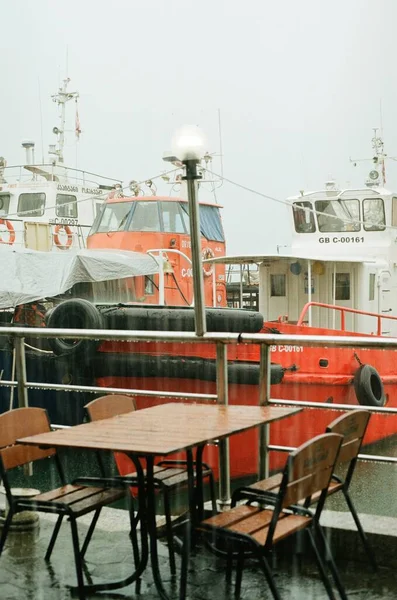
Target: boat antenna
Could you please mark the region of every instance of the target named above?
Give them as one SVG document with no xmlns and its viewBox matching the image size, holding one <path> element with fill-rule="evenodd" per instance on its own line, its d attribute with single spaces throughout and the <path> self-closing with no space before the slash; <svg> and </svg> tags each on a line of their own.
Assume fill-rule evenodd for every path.
<svg viewBox="0 0 397 600">
<path fill-rule="evenodd" d="M 38 76 L 38 91 L 39 101 L 40 121 L 40 132 L 41 144 L 42 160 L 42 164 L 44 164 L 44 150 L 43 129 L 43 122 L 42 107 L 41 90 L 40 79 Z"/>
<path fill-rule="evenodd" d="M 218 109 L 218 124 L 219 144 L 220 164 L 221 174 L 222 179 L 223 177 L 223 153 L 222 138 L 221 117 L 221 111 L 219 107 Z"/>
<path fill-rule="evenodd" d="M 397 158 L 388 156 L 384 151 L 384 145 L 382 132 L 383 128 L 382 117 L 381 120 L 381 125 L 380 134 L 378 134 L 379 128 L 373 128 L 372 146 L 373 152 L 373 157 L 370 159 L 354 159 L 350 158 L 350 162 L 356 167 L 358 162 L 371 161 L 374 165 L 372 169 L 370 170 L 368 178 L 366 181 L 366 185 L 370 187 L 379 186 L 380 182 L 384 186 L 386 183 L 385 159 L 389 158 L 393 160 L 397 160 Z"/>
<path fill-rule="evenodd" d="M 67 87 L 71 79 L 67 76 L 63 81 L 62 86 L 59 88 L 58 93 L 52 96 L 53 101 L 57 103 L 60 108 L 60 114 L 59 119 L 60 127 L 53 127 L 53 132 L 57 137 L 57 147 L 54 145 L 50 146 L 50 154 L 55 155 L 59 163 L 64 163 L 64 156 L 63 154 L 65 142 L 65 127 L 66 103 L 71 100 L 79 97 L 79 92 L 68 92 Z"/>
</svg>

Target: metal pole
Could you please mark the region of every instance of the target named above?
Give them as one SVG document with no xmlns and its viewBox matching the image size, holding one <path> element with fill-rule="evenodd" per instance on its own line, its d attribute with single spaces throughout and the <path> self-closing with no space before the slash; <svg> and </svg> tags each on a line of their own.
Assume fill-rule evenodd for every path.
<svg viewBox="0 0 397 600">
<path fill-rule="evenodd" d="M 183 160 L 186 168 L 186 174 L 184 178 L 187 182 L 191 244 L 194 300 L 195 320 L 196 335 L 201 336 L 207 332 L 206 321 L 203 276 L 200 227 L 199 208 L 196 196 L 196 180 L 202 178 L 197 172 L 197 168 L 198 160 Z"/>
<path fill-rule="evenodd" d="M 265 406 L 269 405 L 270 395 L 271 367 L 271 358 L 270 346 L 262 344 L 260 347 L 260 368 L 259 391 L 259 406 Z M 269 437 L 269 425 L 264 425 L 259 428 L 259 445 L 258 454 L 259 458 L 258 475 L 260 480 L 269 477 L 269 455 L 268 451 Z"/>
<path fill-rule="evenodd" d="M 240 293 L 239 301 L 240 309 L 243 309 L 243 266 L 244 265 L 240 264 L 240 278 L 239 295 Z"/>
<path fill-rule="evenodd" d="M 164 264 L 164 255 L 162 251 L 160 251 L 159 255 L 159 259 L 158 263 L 159 267 L 159 304 L 161 305 L 165 305 L 165 293 Z"/>
<path fill-rule="evenodd" d="M 29 406 L 28 399 L 28 390 L 26 384 L 27 380 L 26 371 L 26 362 L 25 357 L 24 338 L 22 337 L 15 337 L 15 362 L 17 382 L 18 396 L 18 404 L 19 408 L 27 407 Z"/>
<path fill-rule="evenodd" d="M 14 342 L 15 346 L 15 364 L 17 381 L 18 397 L 18 408 L 29 407 L 28 396 L 28 389 L 26 385 L 27 380 L 26 369 L 26 362 L 24 342 L 26 338 L 20 337 L 16 337 Z M 24 464 L 24 474 L 27 476 L 33 476 L 33 468 L 32 463 Z"/>
<path fill-rule="evenodd" d="M 230 464 L 229 439 L 223 439 L 219 441 L 219 498 L 218 502 L 221 510 L 229 507 L 231 503 L 230 476 Z M 227 360 L 227 345 L 218 342 L 217 347 L 216 365 L 217 367 L 217 400 L 218 404 L 228 406 L 228 383 Z"/>
<path fill-rule="evenodd" d="M 312 284 L 311 286 L 312 280 L 312 268 L 311 260 L 308 260 L 308 270 L 307 274 L 308 280 L 308 302 L 311 303 L 312 299 Z M 312 308 L 313 307 L 309 306 L 308 317 L 308 325 L 311 326 L 312 324 Z"/>
</svg>

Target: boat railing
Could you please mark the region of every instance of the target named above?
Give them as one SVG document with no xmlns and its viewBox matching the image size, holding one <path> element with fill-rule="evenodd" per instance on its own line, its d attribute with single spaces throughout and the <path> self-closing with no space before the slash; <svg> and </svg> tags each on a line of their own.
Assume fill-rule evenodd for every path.
<svg viewBox="0 0 397 600">
<path fill-rule="evenodd" d="M 165 302 L 165 282 L 164 278 L 165 270 L 168 260 L 168 253 L 173 253 L 182 256 L 191 266 L 192 262 L 191 260 L 187 255 L 181 251 L 175 248 L 170 248 L 164 249 L 150 249 L 146 251 L 157 263 L 159 267 L 159 304 L 164 306 Z"/>
<path fill-rule="evenodd" d="M 305 304 L 297 322 L 297 326 L 301 326 L 305 322 L 307 313 L 309 313 L 312 307 L 318 307 L 340 312 L 341 319 L 340 330 L 345 331 L 345 325 L 346 321 L 345 317 L 346 313 L 361 314 L 359 315 L 372 317 L 377 319 L 377 329 L 376 336 L 382 336 L 382 319 L 387 319 L 397 321 L 397 317 L 388 315 L 370 312 L 362 310 L 323 303 L 313 301 Z"/>
<path fill-rule="evenodd" d="M 113 188 L 115 184 L 122 184 L 121 180 L 112 178 L 95 173 L 74 168 L 58 164 L 48 163 L 42 164 L 28 165 L 12 165 L 4 167 L 1 172 L 4 183 L 22 183 L 26 184 L 31 182 L 36 184 L 43 179 L 47 181 L 52 181 L 57 182 L 61 177 L 62 181 L 69 180 L 84 186 L 89 185 L 99 189 L 103 184 L 107 190 Z"/>
<path fill-rule="evenodd" d="M 2 335 L 13 337 L 15 356 L 15 380 L 0 379 L 0 386 L 18 389 L 18 406 L 29 406 L 28 389 L 83 392 L 103 394 L 108 393 L 130 394 L 137 396 L 188 399 L 195 401 L 209 401 L 224 405 L 228 405 L 228 346 L 239 343 L 260 345 L 259 406 L 273 405 L 317 409 L 347 410 L 362 409 L 361 404 L 353 405 L 319 402 L 271 398 L 271 347 L 279 345 L 318 346 L 340 348 L 369 348 L 383 350 L 397 350 L 397 338 L 353 336 L 302 335 L 230 333 L 207 333 L 199 337 L 193 332 L 137 331 L 90 329 L 39 328 L 23 327 L 2 327 Z M 128 342 L 184 342 L 216 345 L 216 358 L 217 394 L 205 394 L 182 392 L 95 386 L 85 386 L 28 381 L 26 373 L 25 341 L 26 337 L 108 340 L 116 340 Z M 227 506 L 230 502 L 230 473 L 228 440 L 219 440 L 219 465 L 220 469 L 219 492 L 221 506 Z M 267 477 L 269 473 L 269 451 L 290 451 L 289 447 L 271 445 L 269 438 L 269 425 L 260 427 L 258 452 L 259 460 L 259 478 Z M 358 458 L 368 461 L 385 462 L 397 464 L 397 457 L 361 454 Z M 397 408 L 373 406 L 366 406 L 367 411 L 389 415 L 397 415 Z"/>
</svg>

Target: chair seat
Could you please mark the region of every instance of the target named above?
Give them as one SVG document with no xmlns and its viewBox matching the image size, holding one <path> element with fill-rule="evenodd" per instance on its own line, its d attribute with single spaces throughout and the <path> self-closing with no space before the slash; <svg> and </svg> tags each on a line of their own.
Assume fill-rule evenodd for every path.
<svg viewBox="0 0 397 600">
<path fill-rule="evenodd" d="M 242 505 L 209 518 L 200 524 L 199 529 L 206 531 L 220 529 L 222 533 L 249 536 L 257 545 L 264 546 L 266 542 L 269 530 L 269 526 L 273 516 L 273 511 L 268 509 L 263 509 L 248 505 Z M 311 517 L 298 515 L 287 513 L 281 513 L 279 517 L 273 538 L 273 543 L 276 543 L 296 532 L 310 526 L 312 519 Z"/>
<path fill-rule="evenodd" d="M 102 488 L 69 484 L 38 495 L 27 502 L 33 505 L 43 503 L 43 505 L 47 503 L 49 509 L 52 503 L 54 512 L 64 507 L 67 512 L 71 513 L 76 517 L 89 513 L 94 509 L 97 509 L 123 498 L 126 494 L 126 490 L 122 488 Z M 24 504 L 28 501 L 24 499 L 17 504 Z"/>
</svg>

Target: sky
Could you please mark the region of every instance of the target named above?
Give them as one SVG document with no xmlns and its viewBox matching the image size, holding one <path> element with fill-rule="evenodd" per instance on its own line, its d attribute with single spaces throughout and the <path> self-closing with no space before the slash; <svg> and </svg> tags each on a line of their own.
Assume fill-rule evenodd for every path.
<svg viewBox="0 0 397 600">
<path fill-rule="evenodd" d="M 161 157 L 170 146 L 174 131 L 184 124 L 197 124 L 207 136 L 208 150 L 217 154 L 222 143 L 224 175 L 231 180 L 281 200 L 305 190 L 320 189 L 331 176 L 342 186 L 362 186 L 371 163 L 360 163 L 354 168 L 349 158 L 371 158 L 372 129 L 382 125 L 386 152 L 397 157 L 397 102 L 395 25 L 397 21 L 396 0 L 248 0 L 241 2 L 234 0 L 139 0 L 70 0 L 62 3 L 51 0 L 0 0 L 2 27 L 1 41 L 0 152 L 10 165 L 23 163 L 22 139 L 35 139 L 36 157 L 47 156 L 48 144 L 56 142 L 51 130 L 58 123 L 57 108 L 50 98 L 67 74 L 71 79 L 69 90 L 79 90 L 79 114 L 82 133 L 76 149 L 73 102 L 68 104 L 68 129 L 65 163 L 77 167 L 129 182 L 154 177 L 167 168 Z M 270 253 L 288 242 L 291 223 L 288 208 L 224 182 L 216 197 L 222 205 L 228 254 Z M 388 188 L 397 189 L 397 162 L 390 160 L 386 167 Z M 219 157 L 214 158 L 213 169 L 220 171 Z M 157 191 L 168 193 L 164 183 Z M 208 190 L 201 191 L 209 200 Z"/>
</svg>

